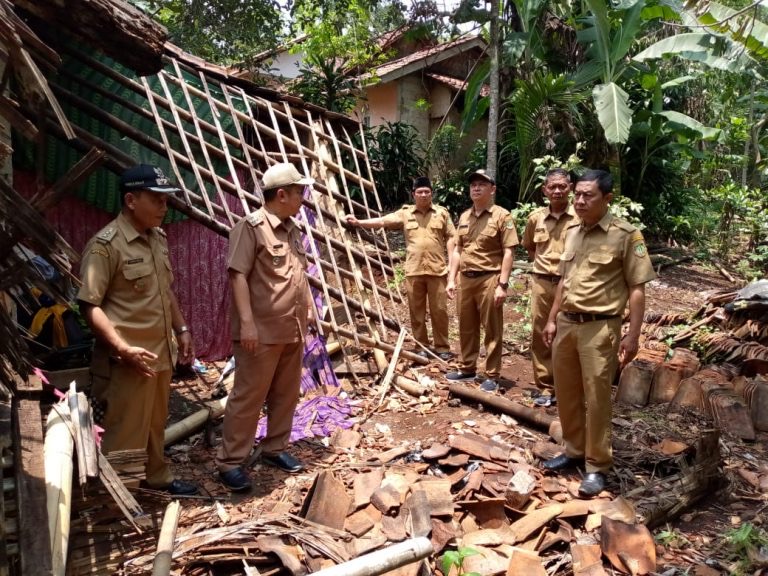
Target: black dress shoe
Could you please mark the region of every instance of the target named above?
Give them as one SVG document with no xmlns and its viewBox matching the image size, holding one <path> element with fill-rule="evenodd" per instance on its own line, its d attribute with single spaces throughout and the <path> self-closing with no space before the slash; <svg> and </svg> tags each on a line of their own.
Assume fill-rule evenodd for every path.
<svg viewBox="0 0 768 576">
<path fill-rule="evenodd" d="M 595 472 L 586 474 L 579 488 L 579 495 L 591 497 L 597 495 L 605 489 L 606 478 L 604 474 L 599 472 Z"/>
<path fill-rule="evenodd" d="M 541 466 L 544 470 L 553 471 L 559 471 L 579 466 L 584 464 L 584 458 L 572 458 L 564 454 L 562 454 L 551 459 L 544 461 Z"/>
<path fill-rule="evenodd" d="M 305 468 L 302 462 L 285 452 L 281 452 L 276 454 L 263 454 L 261 458 L 264 463 L 278 468 L 289 473 L 296 473 L 301 471 Z"/>
<path fill-rule="evenodd" d="M 238 467 L 228 471 L 219 473 L 219 477 L 222 483 L 232 492 L 240 492 L 250 490 L 252 486 L 251 480 L 246 472 L 242 468 Z"/>
<path fill-rule="evenodd" d="M 171 484 L 161 489 L 171 495 L 176 496 L 185 496 L 197 494 L 199 490 L 197 486 L 192 484 L 178 479 L 174 479 Z"/>
<path fill-rule="evenodd" d="M 454 354 L 451 352 L 441 352 L 437 354 L 440 359 L 447 362 L 452 360 L 454 358 Z"/>
</svg>

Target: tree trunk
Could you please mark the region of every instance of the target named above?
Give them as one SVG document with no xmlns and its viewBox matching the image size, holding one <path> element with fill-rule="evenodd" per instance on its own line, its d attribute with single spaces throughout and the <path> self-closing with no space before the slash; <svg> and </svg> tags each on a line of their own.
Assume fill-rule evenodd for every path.
<svg viewBox="0 0 768 576">
<path fill-rule="evenodd" d="M 497 162 L 499 112 L 500 104 L 499 81 L 499 4 L 498 0 L 491 0 L 490 7 L 490 45 L 489 49 L 490 59 L 490 99 L 487 138 L 487 158 L 486 171 L 491 177 L 496 178 Z"/>
</svg>

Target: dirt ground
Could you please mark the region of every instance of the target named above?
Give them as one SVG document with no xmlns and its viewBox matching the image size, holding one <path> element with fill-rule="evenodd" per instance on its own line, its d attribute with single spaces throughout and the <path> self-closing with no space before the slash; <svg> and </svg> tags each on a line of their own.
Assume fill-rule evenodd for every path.
<svg viewBox="0 0 768 576">
<path fill-rule="evenodd" d="M 766 466 L 766 435 L 760 435 L 756 442 L 749 444 L 733 439 L 721 439 L 721 451 L 725 460 L 723 488 L 683 513 L 675 522 L 654 531 L 657 540 L 658 574 L 700 574 L 691 567 L 714 559 L 721 567 L 733 565 L 724 538 L 727 532 L 747 522 L 759 527 L 764 521 L 765 497 L 756 498 L 741 488 L 738 476 L 731 468 L 738 467 L 738 458 L 749 458 Z M 448 398 L 447 383 L 442 377 L 445 366 L 430 365 L 425 371 L 437 381 L 438 403 L 428 402 L 426 408 L 404 394 L 392 392 L 391 397 L 359 427 L 364 443 L 386 447 L 409 444 L 415 452 L 436 442 L 445 442 L 450 433 L 476 428 L 497 430 L 499 439 L 513 443 L 522 436 L 543 440 L 546 435 L 475 405 Z M 216 480 L 213 456 L 220 432 L 220 419 L 217 424 L 170 448 L 168 453 L 180 477 L 199 483 L 203 490 L 243 517 L 255 516 L 279 507 L 297 513 L 318 469 L 333 467 L 337 456 L 321 438 L 299 441 L 291 450 L 308 465 L 306 472 L 293 476 L 256 464 L 251 472 L 256 484 L 252 494 L 231 496 Z M 647 286 L 647 312 L 690 314 L 700 308 L 708 291 L 734 287 L 714 270 L 691 264 L 665 269 L 658 279 Z M 533 407 L 531 395 L 535 389 L 525 339 L 520 327 L 525 321 L 521 311 L 526 302 L 522 295 L 527 292 L 526 275 L 521 275 L 504 310 L 509 341 L 503 359 L 503 395 Z M 171 421 L 176 421 L 198 409 L 201 402 L 210 400 L 213 390 L 210 382 L 224 362 L 208 364 L 209 373 L 205 376 L 174 383 L 171 406 Z M 364 398 L 372 393 L 373 377 L 362 377 L 362 388 L 345 385 L 351 397 Z M 622 492 L 617 480 L 610 478 L 608 488 L 615 496 Z M 556 417 L 556 407 L 538 408 Z M 617 416 L 631 417 L 618 410 Z"/>
</svg>

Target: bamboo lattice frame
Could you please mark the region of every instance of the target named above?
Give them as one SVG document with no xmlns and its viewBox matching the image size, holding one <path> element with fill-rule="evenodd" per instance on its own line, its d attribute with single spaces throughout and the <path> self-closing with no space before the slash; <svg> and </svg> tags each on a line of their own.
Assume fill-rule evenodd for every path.
<svg viewBox="0 0 768 576">
<path fill-rule="evenodd" d="M 259 184 L 264 171 L 277 162 L 292 162 L 301 171 L 317 181 L 306 195 L 297 221 L 310 241 L 309 261 L 317 271 L 309 277 L 310 284 L 322 293 L 325 305 L 316 325 L 319 330 L 354 339 L 356 343 L 392 351 L 392 345 L 387 343 L 389 331 L 399 332 L 402 323 L 392 302 L 405 302 L 397 284 L 389 245 L 384 231 L 370 232 L 345 226 L 342 216 L 350 212 L 364 218 L 380 216 L 381 207 L 359 124 L 350 119 L 226 76 L 208 64 L 200 68 L 193 59 L 166 54 L 164 68 L 156 76 L 137 78 L 90 55 L 68 47 L 61 50 L 78 65 L 65 67 L 61 80 L 50 80 L 54 94 L 69 108 L 109 128 L 124 139 L 119 145 L 72 122 L 78 140 L 69 145 L 104 148 L 113 162 L 106 165 L 116 172 L 135 162 L 135 156 L 126 151 L 137 146 L 167 162 L 183 192 L 172 199 L 173 208 L 224 236 L 244 215 L 260 207 L 262 194 Z M 354 313 L 361 313 L 366 321 L 365 336 L 358 329 Z M 46 127 L 61 140 L 66 135 L 51 121 Z M 102 105 L 96 105 L 83 95 L 88 92 L 98 94 Z M 143 129 L 125 118 L 144 121 Z"/>
</svg>

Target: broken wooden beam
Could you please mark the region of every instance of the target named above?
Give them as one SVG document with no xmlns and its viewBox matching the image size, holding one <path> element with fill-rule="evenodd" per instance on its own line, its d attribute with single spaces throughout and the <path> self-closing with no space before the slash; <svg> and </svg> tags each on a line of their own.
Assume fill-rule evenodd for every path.
<svg viewBox="0 0 768 576">
<path fill-rule="evenodd" d="M 530 408 L 496 395 L 458 383 L 451 383 L 449 386 L 449 392 L 454 395 L 474 402 L 478 402 L 486 406 L 492 407 L 504 413 L 520 419 L 539 428 L 549 432 L 550 428 L 558 419 L 550 415 L 543 411 Z"/>
<path fill-rule="evenodd" d="M 314 576 L 377 576 L 418 561 L 425 558 L 433 553 L 433 545 L 427 537 L 417 537 L 359 557 L 344 563 L 314 573 Z"/>
</svg>

